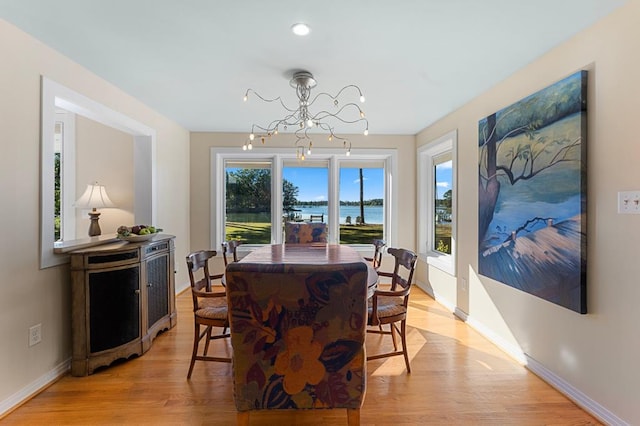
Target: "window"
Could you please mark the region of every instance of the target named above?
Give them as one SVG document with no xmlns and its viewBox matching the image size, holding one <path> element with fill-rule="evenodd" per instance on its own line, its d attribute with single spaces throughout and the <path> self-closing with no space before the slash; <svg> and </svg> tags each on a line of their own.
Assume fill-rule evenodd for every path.
<svg viewBox="0 0 640 426">
<path fill-rule="evenodd" d="M 432 183 L 434 187 L 433 190 L 434 197 L 432 222 L 431 225 L 434 231 L 433 250 L 445 254 L 451 254 L 452 204 L 452 155 L 450 151 L 433 157 L 433 170 L 434 178 Z"/>
<path fill-rule="evenodd" d="M 453 131 L 418 149 L 418 166 L 419 216 L 418 227 L 419 251 L 421 255 L 430 264 L 455 276 L 456 248 L 456 156 L 457 132 Z"/>
<path fill-rule="evenodd" d="M 374 239 L 384 239 L 384 186 L 384 162 L 374 162 L 351 161 L 340 163 L 339 195 L 340 239 L 340 244 L 368 244 Z"/>
<path fill-rule="evenodd" d="M 309 161 L 285 160 L 283 166 L 283 211 L 285 220 L 301 221 L 322 222 L 329 224 L 329 214 L 328 210 L 329 196 L 329 161 Z M 284 188 L 288 188 L 285 194 Z"/>
<path fill-rule="evenodd" d="M 371 241 L 377 238 L 383 238 L 393 243 L 395 226 L 390 219 L 395 216 L 390 200 L 393 192 L 389 183 L 396 167 L 396 150 L 353 150 L 348 157 L 342 151 L 317 149 L 303 161 L 296 159 L 295 153 L 288 149 L 264 148 L 247 153 L 234 148 L 211 148 L 212 184 L 211 207 L 211 246 L 217 246 L 226 239 L 240 239 L 246 244 L 279 243 L 283 241 L 283 228 L 286 221 L 322 221 L 328 224 L 328 239 L 330 243 L 367 244 L 361 249 L 369 252 Z M 362 186 L 362 210 L 360 204 L 360 190 Z"/>
<path fill-rule="evenodd" d="M 74 207 L 76 191 L 76 141 L 75 134 L 76 118 L 74 113 L 57 108 L 55 112 L 54 145 L 54 241 L 66 241 L 76 239 L 76 211 Z"/>
<path fill-rule="evenodd" d="M 271 241 L 272 228 L 271 221 L 271 187 L 272 183 L 271 172 L 271 163 L 258 161 L 252 162 L 227 161 L 225 165 L 225 209 L 224 240 L 241 240 L 245 243 L 254 244 L 265 244 Z"/>
</svg>

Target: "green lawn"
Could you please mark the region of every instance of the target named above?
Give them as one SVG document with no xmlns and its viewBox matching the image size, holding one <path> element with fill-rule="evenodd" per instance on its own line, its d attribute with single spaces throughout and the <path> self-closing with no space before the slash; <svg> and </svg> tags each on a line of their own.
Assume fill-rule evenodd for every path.
<svg viewBox="0 0 640 426">
<path fill-rule="evenodd" d="M 271 241 L 271 223 L 249 223 L 227 222 L 226 227 L 226 240 L 239 240 L 244 243 L 267 244 Z M 371 243 L 373 239 L 383 239 L 383 225 L 379 224 L 372 225 L 340 225 L 340 243 L 347 244 L 367 244 Z"/>
</svg>

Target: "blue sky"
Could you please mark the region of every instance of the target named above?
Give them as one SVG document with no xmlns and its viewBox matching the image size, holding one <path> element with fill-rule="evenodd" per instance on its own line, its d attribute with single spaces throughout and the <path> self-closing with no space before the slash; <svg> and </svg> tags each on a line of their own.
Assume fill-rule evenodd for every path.
<svg viewBox="0 0 640 426">
<path fill-rule="evenodd" d="M 299 188 L 298 200 L 303 201 L 323 201 L 328 199 L 328 169 L 324 168 L 296 167 L 285 167 L 283 170 L 283 177 L 291 182 Z M 359 201 L 359 168 L 342 168 L 340 172 L 340 200 L 345 201 Z M 374 169 L 363 169 L 364 181 L 364 199 L 383 198 L 384 173 L 382 168 Z"/>
<path fill-rule="evenodd" d="M 437 198 L 442 199 L 445 192 L 452 189 L 452 161 L 448 161 L 441 163 L 437 164 L 435 177 L 436 181 Z"/>
</svg>

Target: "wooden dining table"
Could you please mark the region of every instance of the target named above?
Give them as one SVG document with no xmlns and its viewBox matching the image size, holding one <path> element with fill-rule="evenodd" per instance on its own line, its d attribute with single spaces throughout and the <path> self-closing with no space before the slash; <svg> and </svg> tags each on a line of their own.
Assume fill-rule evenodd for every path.
<svg viewBox="0 0 640 426">
<path fill-rule="evenodd" d="M 311 244 L 276 244 L 263 246 L 252 251 L 240 260 L 240 262 L 272 264 L 283 264 L 292 265 L 299 264 L 304 265 L 345 264 L 349 263 L 362 262 L 367 265 L 367 296 L 371 297 L 376 289 L 378 282 L 378 275 L 371 263 L 367 261 L 353 248 L 347 245 L 320 243 L 313 243 Z"/>
</svg>

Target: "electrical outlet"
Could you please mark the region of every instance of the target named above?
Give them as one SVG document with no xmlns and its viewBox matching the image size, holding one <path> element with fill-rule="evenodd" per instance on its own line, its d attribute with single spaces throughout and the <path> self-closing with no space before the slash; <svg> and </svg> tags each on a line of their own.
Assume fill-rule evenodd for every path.
<svg viewBox="0 0 640 426">
<path fill-rule="evenodd" d="M 640 214 L 640 191 L 622 191 L 618 193 L 618 214 Z"/>
<path fill-rule="evenodd" d="M 41 332 L 41 324 L 37 324 L 29 328 L 29 346 L 33 346 L 41 342 L 42 335 Z"/>
</svg>

